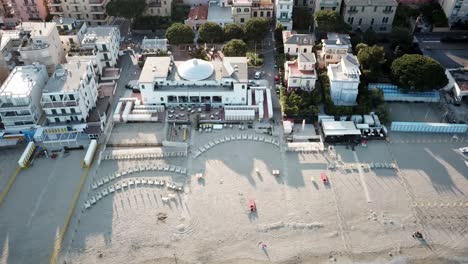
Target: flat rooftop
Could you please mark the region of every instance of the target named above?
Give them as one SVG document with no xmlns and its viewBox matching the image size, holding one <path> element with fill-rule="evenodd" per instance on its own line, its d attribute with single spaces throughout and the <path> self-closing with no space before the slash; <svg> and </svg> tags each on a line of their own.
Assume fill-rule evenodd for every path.
<svg viewBox="0 0 468 264">
<path fill-rule="evenodd" d="M 44 66 L 27 65 L 25 66 L 19 66 L 15 67 L 8 77 L 4 82 L 0 88 L 0 96 L 12 96 L 16 97 L 27 96 L 31 93 L 32 89 L 43 76 L 40 76 L 45 73 L 38 70 L 36 70 L 41 68 L 44 69 Z"/>
<path fill-rule="evenodd" d="M 342 46 L 351 47 L 351 42 L 350 37 L 348 34 L 334 33 L 327 33 L 327 39 L 322 39 L 322 42 L 326 44 L 328 46 Z"/>
<path fill-rule="evenodd" d="M 17 26 L 17 30 L 22 30 L 21 29 L 30 33 L 31 37 L 42 37 L 49 36 L 56 27 L 56 23 L 52 22 L 22 22 L 21 24 Z"/>
<path fill-rule="evenodd" d="M 322 120 L 322 123 L 321 123 L 325 136 L 333 136 L 354 135 L 361 135 L 361 131 L 360 130 L 356 128 L 356 126 L 353 121 L 340 121 Z"/>
<path fill-rule="evenodd" d="M 168 40 L 166 39 L 160 39 L 156 38 L 154 39 L 144 38 L 142 41 L 141 45 L 141 49 L 155 49 L 166 50 L 167 48 Z"/>
<path fill-rule="evenodd" d="M 327 67 L 329 68 L 331 72 L 331 77 L 329 73 L 329 76 L 330 80 L 346 81 L 347 80 L 355 80 L 359 81 L 359 75 L 361 74 L 359 68 L 359 64 L 356 56 L 355 56 L 351 54 L 347 54 L 346 57 L 342 58 L 341 62 L 337 64 L 331 64 Z"/>
<path fill-rule="evenodd" d="M 83 44 L 98 43 L 104 43 L 109 41 L 112 36 L 118 29 L 117 27 L 111 26 L 98 26 L 96 27 L 89 27 L 86 32 L 85 36 L 82 41 Z"/>
<path fill-rule="evenodd" d="M 62 65 L 62 68 L 56 70 L 49 80 L 44 88 L 43 93 L 56 93 L 61 92 L 74 91 L 78 90 L 80 84 L 81 78 L 87 70 L 88 65 L 90 65 L 92 61 L 86 60 L 81 61 L 72 61 Z"/>
<path fill-rule="evenodd" d="M 233 21 L 232 18 L 232 11 L 230 6 L 222 7 L 215 3 L 211 3 L 209 6 L 208 16 L 207 20 L 211 22 L 222 21 Z"/>
</svg>

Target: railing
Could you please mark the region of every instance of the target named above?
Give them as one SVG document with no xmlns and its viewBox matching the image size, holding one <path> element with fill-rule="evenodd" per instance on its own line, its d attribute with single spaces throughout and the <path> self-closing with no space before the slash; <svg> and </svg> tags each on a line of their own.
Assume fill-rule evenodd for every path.
<svg viewBox="0 0 468 264">
<path fill-rule="evenodd" d="M 2 117 L 3 121 L 6 122 L 12 122 L 29 121 L 34 121 L 34 119 L 32 115 L 24 115 L 20 116 L 14 116 Z"/>
<path fill-rule="evenodd" d="M 89 0 L 89 4 L 94 5 L 102 5 L 106 2 L 108 1 L 106 0 Z"/>
<path fill-rule="evenodd" d="M 65 102 L 41 102 L 42 107 L 45 108 L 49 108 L 66 107 L 75 107 L 79 105 L 78 102 L 79 101 L 69 101 Z"/>
<path fill-rule="evenodd" d="M 58 5 L 62 3 L 62 1 L 60 0 L 50 0 L 49 3 L 49 4 L 54 5 Z"/>
<path fill-rule="evenodd" d="M 160 7 L 162 6 L 161 1 L 152 1 L 148 2 L 148 7 Z"/>
</svg>

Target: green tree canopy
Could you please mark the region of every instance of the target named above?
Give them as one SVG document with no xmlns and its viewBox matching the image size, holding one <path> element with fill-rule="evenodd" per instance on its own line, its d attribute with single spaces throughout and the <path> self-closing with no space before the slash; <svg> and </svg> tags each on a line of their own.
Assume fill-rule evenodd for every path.
<svg viewBox="0 0 468 264">
<path fill-rule="evenodd" d="M 171 45 L 176 45 L 188 43 L 192 43 L 194 38 L 194 34 L 191 28 L 187 25 L 186 25 L 179 23 L 174 23 L 167 29 L 166 33 L 166 37 Z"/>
<path fill-rule="evenodd" d="M 448 82 L 444 69 L 438 62 L 431 58 L 422 55 L 414 54 L 406 54 L 401 57 L 394 60 L 391 66 L 392 78 L 403 88 L 412 91 L 428 91 L 444 87 Z"/>
<path fill-rule="evenodd" d="M 222 42 L 224 37 L 224 32 L 222 28 L 219 24 L 212 22 L 206 22 L 200 27 L 199 31 L 199 35 L 201 39 L 205 42 L 211 43 L 216 42 Z"/>
<path fill-rule="evenodd" d="M 379 72 L 380 70 L 380 66 L 385 63 L 386 59 L 385 58 L 385 52 L 383 48 L 383 47 L 375 45 L 371 46 L 360 46 L 360 44 L 357 45 L 358 52 L 357 56 L 360 64 L 363 69 L 369 70 L 373 72 Z"/>
<path fill-rule="evenodd" d="M 413 36 L 411 32 L 408 29 L 400 27 L 394 27 L 391 33 L 390 37 L 393 45 L 397 45 L 404 49 L 408 49 L 412 44 L 413 40 Z"/>
<path fill-rule="evenodd" d="M 317 26 L 317 30 L 321 32 L 343 32 L 348 31 L 349 27 L 343 20 L 341 16 L 336 12 L 331 10 L 321 10 L 315 13 L 315 19 Z"/>
<path fill-rule="evenodd" d="M 366 31 L 363 32 L 362 37 L 363 42 L 369 45 L 374 45 L 378 42 L 378 38 L 376 33 L 373 29 L 369 27 Z"/>
<path fill-rule="evenodd" d="M 225 56 L 231 57 L 246 56 L 247 50 L 247 46 L 245 42 L 239 39 L 233 39 L 224 45 L 222 51 Z"/>
<path fill-rule="evenodd" d="M 245 36 L 245 30 L 243 26 L 243 25 L 232 23 L 228 24 L 224 27 L 224 39 L 228 41 L 232 39 L 243 39 Z"/>
<path fill-rule="evenodd" d="M 147 4 L 145 0 L 111 0 L 106 6 L 106 13 L 110 16 L 121 17 L 128 19 L 133 19 L 142 15 L 145 11 L 147 7 Z"/>
<path fill-rule="evenodd" d="M 260 17 L 256 17 L 251 19 L 245 24 L 246 36 L 248 40 L 261 41 L 269 30 L 269 26 L 270 22 L 267 18 Z"/>
</svg>

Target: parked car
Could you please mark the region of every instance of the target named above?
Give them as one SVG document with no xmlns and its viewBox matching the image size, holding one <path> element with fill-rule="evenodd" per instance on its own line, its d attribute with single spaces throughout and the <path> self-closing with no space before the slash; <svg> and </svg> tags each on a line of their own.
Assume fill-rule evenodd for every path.
<svg viewBox="0 0 468 264">
<path fill-rule="evenodd" d="M 261 77 L 261 72 L 260 71 L 256 71 L 254 77 L 256 79 L 260 79 Z"/>
<path fill-rule="evenodd" d="M 275 83 L 275 84 L 279 84 L 280 83 L 280 79 L 278 75 L 275 75 L 274 79 Z"/>
<path fill-rule="evenodd" d="M 465 147 L 463 148 L 458 149 L 464 154 L 468 154 L 468 147 Z"/>
<path fill-rule="evenodd" d="M 138 89 L 139 91 L 138 81 L 139 80 L 130 80 L 125 86 L 126 89 Z"/>
</svg>

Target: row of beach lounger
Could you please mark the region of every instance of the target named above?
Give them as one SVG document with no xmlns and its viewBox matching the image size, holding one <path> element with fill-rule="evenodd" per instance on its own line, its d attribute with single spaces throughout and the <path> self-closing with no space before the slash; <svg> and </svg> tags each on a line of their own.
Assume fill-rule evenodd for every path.
<svg viewBox="0 0 468 264">
<path fill-rule="evenodd" d="M 183 192 L 183 187 L 179 185 L 173 183 L 169 183 L 163 180 L 154 180 L 146 178 L 137 178 L 135 179 L 131 179 L 122 181 L 122 183 L 117 183 L 103 189 L 95 195 L 91 197 L 91 198 L 84 202 L 84 206 L 87 210 L 89 208 L 104 197 L 108 195 L 117 191 L 124 190 L 125 188 L 129 188 L 133 186 L 155 186 L 162 187 L 166 186 L 168 190 Z M 162 201 L 167 201 L 167 199 L 171 198 L 176 196 L 173 194 L 169 194 L 169 196 L 166 200 L 164 196 Z"/>
<path fill-rule="evenodd" d="M 154 153 L 134 154 L 121 155 L 119 154 L 111 154 L 103 155 L 102 159 L 105 160 L 126 160 L 145 159 L 175 157 L 186 157 L 187 153 L 184 151 L 180 151 L 178 152 L 168 152 Z"/>
<path fill-rule="evenodd" d="M 196 158 L 209 149 L 218 144 L 231 141 L 242 140 L 247 140 L 263 142 L 270 143 L 275 145 L 279 147 L 279 141 L 270 137 L 266 137 L 261 135 L 247 134 L 240 134 L 236 135 L 226 136 L 209 142 L 197 150 L 194 151 L 194 158 Z"/>
<path fill-rule="evenodd" d="M 172 165 L 147 165 L 149 166 L 145 166 L 137 167 L 123 171 L 111 173 L 110 175 L 100 178 L 93 182 L 91 185 L 93 189 L 97 189 L 105 184 L 123 176 L 131 174 L 136 172 L 153 171 L 164 171 L 173 172 L 181 174 L 186 174 L 187 172 L 186 168 L 181 167 Z"/>
</svg>

